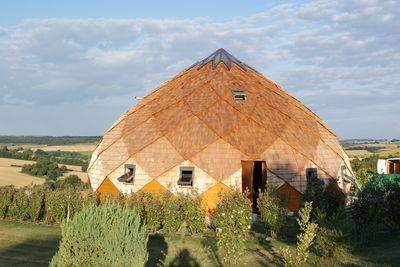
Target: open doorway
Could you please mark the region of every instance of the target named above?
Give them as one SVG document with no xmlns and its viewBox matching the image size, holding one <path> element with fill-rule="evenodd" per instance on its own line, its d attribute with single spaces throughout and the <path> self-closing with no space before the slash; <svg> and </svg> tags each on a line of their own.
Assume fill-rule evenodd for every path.
<svg viewBox="0 0 400 267">
<path fill-rule="evenodd" d="M 257 203 L 258 196 L 260 191 L 264 191 L 266 188 L 267 174 L 266 161 L 242 161 L 242 192 L 248 191 L 248 196 L 250 201 L 252 202 L 253 212 L 258 212 Z"/>
</svg>

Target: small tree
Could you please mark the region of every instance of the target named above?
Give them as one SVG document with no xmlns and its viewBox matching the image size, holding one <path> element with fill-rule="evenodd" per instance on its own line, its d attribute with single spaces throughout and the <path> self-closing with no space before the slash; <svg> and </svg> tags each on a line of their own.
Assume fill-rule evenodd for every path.
<svg viewBox="0 0 400 267">
<path fill-rule="evenodd" d="M 91 205 L 85 208 L 80 212 L 69 222 L 64 222 L 61 227 L 62 231 L 62 239 L 59 246 L 59 250 L 51 261 L 50 266 L 143 266 L 147 260 L 148 256 L 147 249 L 148 236 L 146 232 L 146 227 L 135 212 L 115 203 L 106 203 L 98 207 Z"/>
<path fill-rule="evenodd" d="M 264 223 L 267 231 L 270 236 L 275 239 L 280 230 L 285 222 L 287 210 L 283 206 L 281 200 L 276 196 L 274 188 L 273 187 L 264 192 L 260 192 L 259 197 L 257 200 L 257 204 L 261 215 L 262 220 Z"/>
<path fill-rule="evenodd" d="M 318 228 L 317 224 L 310 221 L 312 209 L 312 202 L 306 202 L 303 208 L 299 211 L 299 215 L 297 219 L 298 227 L 299 225 L 300 232 L 297 236 L 297 244 L 295 253 L 291 253 L 288 248 L 282 249 L 280 250 L 285 266 L 304 266 L 309 258 L 309 251 L 311 246 L 312 246 L 317 233 Z"/>
</svg>

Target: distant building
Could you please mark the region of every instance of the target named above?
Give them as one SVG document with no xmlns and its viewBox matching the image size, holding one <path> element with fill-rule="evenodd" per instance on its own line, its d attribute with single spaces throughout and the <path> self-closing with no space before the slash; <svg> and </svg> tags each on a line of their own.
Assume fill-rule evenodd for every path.
<svg viewBox="0 0 400 267">
<path fill-rule="evenodd" d="M 92 189 L 100 193 L 125 194 L 141 192 L 189 192 L 196 189 L 209 209 L 213 209 L 221 192 L 233 190 L 250 190 L 250 200 L 255 204 L 259 189 L 265 189 L 267 182 L 275 185 L 281 195 L 285 197 L 288 208 L 296 211 L 300 206 L 301 195 L 305 192 L 308 178 L 317 177 L 326 182 L 332 178 L 337 184 L 338 188 L 347 194 L 354 180 L 348 157 L 342 148 L 336 135 L 317 115 L 276 83 L 259 73 L 224 50 L 220 49 L 203 60 L 198 62 L 156 88 L 118 119 L 106 133 L 92 156 L 88 171 Z"/>
<path fill-rule="evenodd" d="M 390 158 L 388 159 L 378 159 L 377 166 L 377 173 L 380 174 L 400 174 L 400 158 Z"/>
</svg>

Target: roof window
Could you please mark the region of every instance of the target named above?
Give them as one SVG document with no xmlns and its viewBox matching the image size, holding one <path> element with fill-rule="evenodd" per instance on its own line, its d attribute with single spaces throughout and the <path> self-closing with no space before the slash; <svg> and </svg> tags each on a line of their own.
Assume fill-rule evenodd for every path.
<svg viewBox="0 0 400 267">
<path fill-rule="evenodd" d="M 246 94 L 244 90 L 240 88 L 234 88 L 236 89 L 232 89 L 232 93 L 234 100 L 239 101 L 243 101 L 247 99 L 247 98 Z"/>
</svg>

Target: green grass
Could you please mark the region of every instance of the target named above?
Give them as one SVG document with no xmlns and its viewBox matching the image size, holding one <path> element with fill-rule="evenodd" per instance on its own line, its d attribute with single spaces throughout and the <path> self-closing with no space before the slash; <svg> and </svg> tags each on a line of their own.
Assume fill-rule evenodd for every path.
<svg viewBox="0 0 400 267">
<path fill-rule="evenodd" d="M 60 228 L 56 226 L 51 226 L 17 223 L 19 222 L 0 221 L 0 266 L 47 266 L 57 249 L 60 238 Z M 149 260 L 145 266 L 154 266 L 158 263 L 164 262 L 166 266 L 218 266 L 220 261 L 218 255 L 215 251 L 213 239 L 174 236 L 167 238 L 161 235 L 152 235 L 148 242 Z M 320 266 L 399 266 L 400 262 L 400 236 L 392 235 L 384 238 L 380 241 L 356 251 L 344 258 L 339 262 L 312 256 L 310 260 L 313 265 Z M 241 266 L 275 266 L 278 258 L 276 251 L 278 247 L 293 245 L 294 240 L 266 241 L 263 237 L 262 228 L 256 227 L 252 232 L 250 240 L 246 244 L 247 250 L 241 259 Z"/>
</svg>

